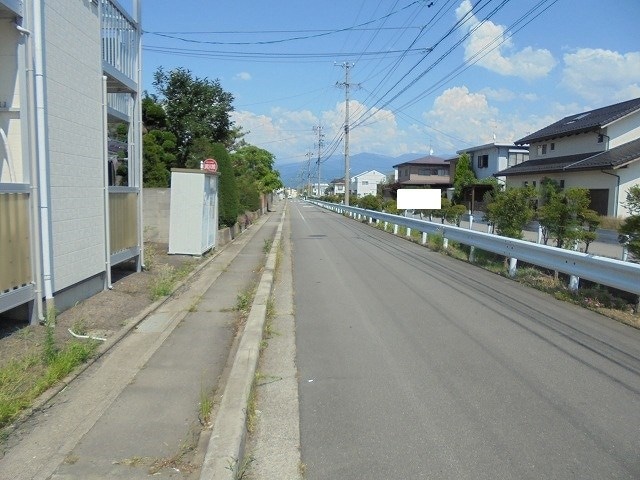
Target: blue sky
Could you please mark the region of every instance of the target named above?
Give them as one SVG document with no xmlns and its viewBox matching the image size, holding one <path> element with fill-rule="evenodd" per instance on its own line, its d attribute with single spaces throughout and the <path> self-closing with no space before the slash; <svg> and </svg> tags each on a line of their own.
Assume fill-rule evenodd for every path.
<svg viewBox="0 0 640 480">
<path fill-rule="evenodd" d="M 567 115 L 640 96 L 640 46 L 637 30 L 640 19 L 640 3 L 636 0 L 516 0 L 386 0 L 366 0 L 311 2 L 297 0 L 208 2 L 192 0 L 155 0 L 142 2 L 144 88 L 152 92 L 152 74 L 160 65 L 167 70 L 183 66 L 199 77 L 219 79 L 224 90 L 235 95 L 233 120 L 247 132 L 246 141 L 276 154 L 276 165 L 306 162 L 308 151 L 317 154 L 315 126 L 321 125 L 324 136 L 323 154 L 343 152 L 342 132 L 345 120 L 345 89 L 345 62 L 350 66 L 350 153 L 367 152 L 395 156 L 410 153 L 450 154 L 465 147 L 492 142 L 512 142 Z"/>
</svg>

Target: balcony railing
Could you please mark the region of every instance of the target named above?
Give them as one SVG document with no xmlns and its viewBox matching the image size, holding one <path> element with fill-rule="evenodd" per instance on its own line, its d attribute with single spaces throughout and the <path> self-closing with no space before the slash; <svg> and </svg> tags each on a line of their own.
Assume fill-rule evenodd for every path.
<svg viewBox="0 0 640 480">
<path fill-rule="evenodd" d="M 4 189 L 0 192 L 0 295 L 5 292 L 13 290 L 33 282 L 31 263 L 31 258 L 29 214 L 29 193 L 27 187 L 20 184 L 12 184 L 12 187 L 24 187 L 27 191 L 20 191 L 20 188 Z"/>
<path fill-rule="evenodd" d="M 111 87 L 108 91 L 135 91 L 135 80 L 137 76 L 139 31 L 138 26 L 131 16 L 114 0 L 100 0 L 102 12 L 102 52 L 103 68 L 108 76 L 122 84 L 119 88 Z"/>
</svg>

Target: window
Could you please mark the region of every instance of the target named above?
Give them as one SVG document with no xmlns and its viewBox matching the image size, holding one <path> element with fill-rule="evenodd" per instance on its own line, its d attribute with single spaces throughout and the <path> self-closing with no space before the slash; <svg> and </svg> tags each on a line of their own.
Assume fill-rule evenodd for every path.
<svg viewBox="0 0 640 480">
<path fill-rule="evenodd" d="M 528 181 L 524 181 L 523 184 L 524 187 L 528 187 L 528 183 L 529 183 Z"/>
<path fill-rule="evenodd" d="M 537 186 L 537 182 L 536 181 L 532 181 L 532 186 L 535 188 Z"/>
<path fill-rule="evenodd" d="M 542 155 L 542 145 L 537 145 L 537 153 L 538 155 Z"/>
<path fill-rule="evenodd" d="M 477 160 L 477 167 L 480 168 L 487 168 L 488 166 L 488 155 L 478 155 Z"/>
<path fill-rule="evenodd" d="M 418 174 L 424 176 L 428 176 L 429 174 L 429 170 L 425 168 L 421 168 L 418 170 Z"/>
<path fill-rule="evenodd" d="M 510 167 L 521 163 L 527 160 L 528 160 L 528 154 L 516 152 L 509 152 L 508 161 L 508 166 Z"/>
<path fill-rule="evenodd" d="M 365 185 L 369 185 L 369 182 L 365 180 L 364 180 L 360 183 L 364 186 Z"/>
<path fill-rule="evenodd" d="M 599 134 L 598 137 L 597 142 L 599 143 L 603 143 L 604 139 L 604 135 L 603 134 Z"/>
<path fill-rule="evenodd" d="M 542 153 L 544 156 L 547 152 L 547 144 L 543 144 L 542 147 Z"/>
<path fill-rule="evenodd" d="M 437 175 L 440 176 L 448 176 L 449 174 L 447 170 L 445 169 L 438 169 L 437 171 Z"/>
<path fill-rule="evenodd" d="M 555 150 L 555 144 L 553 141 L 550 145 L 550 149 L 551 151 Z"/>
<path fill-rule="evenodd" d="M 560 180 L 559 183 L 560 188 L 563 189 L 565 188 L 565 180 Z"/>
</svg>

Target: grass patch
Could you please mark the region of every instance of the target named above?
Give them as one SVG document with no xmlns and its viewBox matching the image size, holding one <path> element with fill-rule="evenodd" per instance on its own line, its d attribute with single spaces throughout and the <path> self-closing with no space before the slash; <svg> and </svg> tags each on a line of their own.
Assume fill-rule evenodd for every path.
<svg viewBox="0 0 640 480">
<path fill-rule="evenodd" d="M 187 277 L 190 272 L 194 269 L 194 263 L 188 263 L 177 269 L 169 264 L 164 264 L 157 267 L 157 275 L 151 285 L 151 299 L 155 301 L 162 297 L 169 296 L 173 291 L 177 283 L 181 280 Z"/>
<path fill-rule="evenodd" d="M 0 427 L 4 427 L 11 423 L 22 411 L 29 407 L 38 396 L 69 374 L 78 366 L 84 363 L 94 354 L 100 342 L 72 340 L 62 347 L 58 347 L 55 343 L 53 321 L 48 321 L 46 327 L 45 339 L 40 349 L 34 349 L 23 358 L 10 361 L 0 369 Z"/>
</svg>

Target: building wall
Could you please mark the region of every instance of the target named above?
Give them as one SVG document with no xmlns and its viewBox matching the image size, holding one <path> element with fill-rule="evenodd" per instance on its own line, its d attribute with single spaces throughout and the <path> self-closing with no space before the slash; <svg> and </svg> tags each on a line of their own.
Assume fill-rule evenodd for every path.
<svg viewBox="0 0 640 480">
<path fill-rule="evenodd" d="M 53 267 L 53 287 L 56 292 L 105 271 L 104 169 L 103 164 L 102 79 L 100 28 L 97 6 L 91 2 L 72 0 L 49 0 L 45 2 L 44 21 L 45 55 L 44 59 L 46 116 L 48 132 L 48 158 Z"/>
<path fill-rule="evenodd" d="M 369 172 L 366 172 L 353 178 L 355 179 L 351 188 L 355 190 L 357 195 L 360 197 L 367 195 L 377 195 L 377 185 L 385 180 L 385 175 L 376 171 Z"/>
<path fill-rule="evenodd" d="M 531 144 L 529 150 L 529 159 L 548 158 L 583 153 L 600 152 L 605 150 L 607 146 L 606 138 L 603 142 L 598 143 L 598 134 L 594 132 L 587 133 L 538 142 Z M 538 154 L 538 146 L 547 145 L 546 154 Z M 550 150 L 553 143 L 554 149 Z"/>
<path fill-rule="evenodd" d="M 609 142 L 609 148 L 615 147 L 636 139 L 640 137 L 640 112 L 636 112 L 611 124 L 606 130 L 606 134 L 610 137 Z"/>
<path fill-rule="evenodd" d="M 24 66 L 19 55 L 20 49 L 21 36 L 8 20 L 3 20 L 4 24 L 0 31 L 0 126 L 7 136 L 9 155 L 5 148 L 4 142 L 0 139 L 0 182 L 7 183 L 11 182 L 11 177 L 7 161 L 10 155 L 12 161 L 11 168 L 13 175 L 13 181 L 17 183 L 27 183 L 26 164 L 23 160 L 23 137 L 21 127 L 21 118 L 20 77 Z"/>
</svg>

